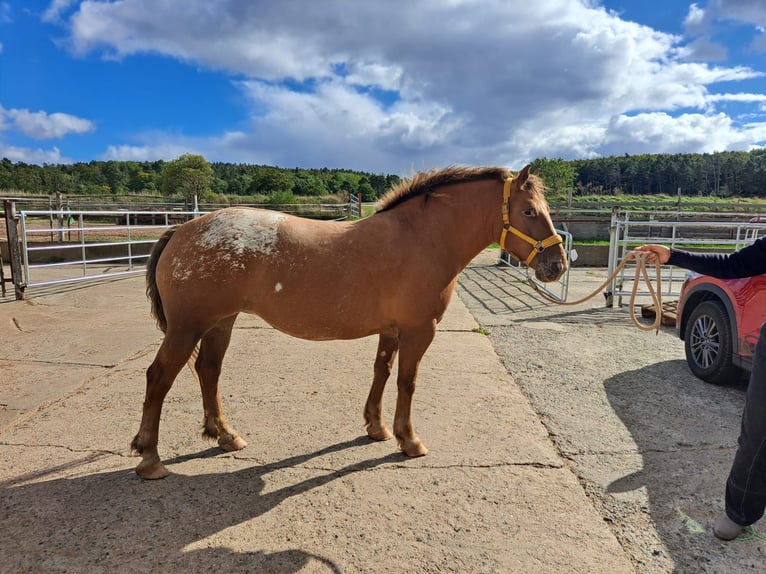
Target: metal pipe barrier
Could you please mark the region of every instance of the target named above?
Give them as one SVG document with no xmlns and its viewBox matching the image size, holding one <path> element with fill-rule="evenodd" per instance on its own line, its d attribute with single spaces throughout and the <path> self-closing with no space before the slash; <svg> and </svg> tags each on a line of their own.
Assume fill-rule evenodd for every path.
<svg viewBox="0 0 766 574">
<path fill-rule="evenodd" d="M 22 265 L 23 269 L 23 289 L 143 273 L 149 256 L 150 246 L 154 244 L 161 232 L 182 220 L 190 219 L 201 213 L 185 211 L 154 212 L 121 210 L 117 211 L 74 211 L 24 210 L 19 212 Z M 32 222 L 54 217 L 63 224 L 50 225 L 46 228 L 34 228 Z M 42 244 L 40 238 L 52 235 L 63 240 Z M 135 223 L 151 217 L 154 224 Z M 95 225 L 87 225 L 86 221 L 94 221 Z M 106 223 L 110 218 L 115 223 Z"/>
<path fill-rule="evenodd" d="M 716 214 L 716 217 L 730 218 L 730 221 L 704 221 L 712 215 L 706 212 L 695 212 L 657 213 L 614 209 L 611 217 L 608 271 L 610 275 L 615 271 L 628 252 L 637 246 L 648 243 L 657 243 L 684 250 L 712 250 L 726 252 L 735 251 L 751 243 L 766 232 L 766 219 L 752 214 Z M 674 266 L 662 265 L 660 271 L 663 298 L 678 296 L 687 273 Z M 631 295 L 624 287 L 632 285 L 632 277 L 624 277 L 628 272 L 624 270 L 617 274 L 605 291 L 606 305 L 612 307 L 617 297 L 617 305 L 622 306 L 622 297 Z M 649 296 L 649 292 L 638 292 L 643 296 Z M 650 277 L 653 282 L 656 278 L 656 272 Z"/>
<path fill-rule="evenodd" d="M 23 299 L 25 289 L 144 273 L 151 247 L 165 229 L 208 212 L 197 209 L 185 211 L 176 208 L 148 211 L 144 208 L 107 210 L 98 209 L 84 210 L 72 210 L 62 203 L 57 209 L 17 209 L 13 201 L 5 201 L 8 244 L 11 255 L 11 278 L 17 299 Z M 335 220 L 344 220 L 349 218 L 349 204 L 291 204 L 264 206 L 273 210 L 300 216 L 309 216 Z"/>
<path fill-rule="evenodd" d="M 507 252 L 503 250 L 500 251 L 499 263 L 508 267 L 513 273 L 522 277 L 525 281 L 534 283 L 537 289 L 543 292 L 553 299 L 560 302 L 566 301 L 568 295 L 569 277 L 571 267 L 571 263 L 577 259 L 577 254 L 572 245 L 573 241 L 571 233 L 557 229 L 555 231 L 562 237 L 568 263 L 567 270 L 555 283 L 556 287 L 550 288 L 551 284 L 547 284 L 540 282 L 536 279 L 528 266 L 523 261 L 518 261 Z"/>
</svg>

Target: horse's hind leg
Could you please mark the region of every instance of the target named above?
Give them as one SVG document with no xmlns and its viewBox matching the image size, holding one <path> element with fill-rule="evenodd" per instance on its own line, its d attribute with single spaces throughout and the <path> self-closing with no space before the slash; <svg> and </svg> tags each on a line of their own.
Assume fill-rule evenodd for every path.
<svg viewBox="0 0 766 574">
<path fill-rule="evenodd" d="M 380 335 L 374 366 L 374 379 L 365 405 L 364 412 L 368 436 L 374 440 L 387 440 L 394 437 L 386 425 L 382 416 L 382 399 L 384 388 L 391 372 L 394 361 L 398 351 L 398 338 L 385 335 Z"/>
<path fill-rule="evenodd" d="M 429 324 L 420 329 L 409 331 L 400 335 L 399 369 L 397 382 L 398 390 L 395 416 L 394 421 L 394 434 L 402 451 L 409 456 L 424 456 L 428 451 L 414 431 L 411 419 L 411 405 L 416 383 L 420 360 L 434 338 L 436 327 L 436 323 Z"/>
<path fill-rule="evenodd" d="M 217 440 L 220 447 L 226 451 L 242 450 L 247 444 L 234 429 L 229 426 L 223 414 L 218 385 L 223 358 L 228 347 L 236 315 L 223 319 L 202 337 L 199 354 L 195 362 L 195 368 L 199 377 L 203 400 L 204 415 L 203 432 L 204 437 Z"/>
<path fill-rule="evenodd" d="M 142 418 L 139 430 L 131 444 L 133 450 L 142 455 L 142 460 L 135 470 L 142 478 L 149 479 L 163 478 L 168 475 L 168 471 L 161 462 L 157 449 L 160 417 L 164 399 L 179 372 L 190 357 L 199 338 L 186 330 L 169 328 L 153 362 L 147 370 L 146 377 L 147 383 Z"/>
</svg>

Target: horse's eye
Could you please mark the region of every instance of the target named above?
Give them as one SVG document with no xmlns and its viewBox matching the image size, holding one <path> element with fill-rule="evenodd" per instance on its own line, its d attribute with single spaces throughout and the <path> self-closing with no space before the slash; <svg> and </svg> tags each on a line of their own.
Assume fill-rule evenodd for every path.
<svg viewBox="0 0 766 574">
<path fill-rule="evenodd" d="M 529 210 L 525 210 L 521 213 L 526 217 L 536 217 L 537 215 L 536 211 L 533 209 L 527 209 Z"/>
</svg>

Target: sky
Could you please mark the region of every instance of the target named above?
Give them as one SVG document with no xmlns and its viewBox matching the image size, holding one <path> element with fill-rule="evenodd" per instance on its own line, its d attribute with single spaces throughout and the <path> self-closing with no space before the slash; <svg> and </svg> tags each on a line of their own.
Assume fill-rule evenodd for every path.
<svg viewBox="0 0 766 574">
<path fill-rule="evenodd" d="M 537 158 L 584 159 L 623 154 L 746 151 L 766 146 L 766 0 L 490 0 L 86 0 L 0 0 L 0 158 L 41 165 L 102 160 L 172 160 L 185 153 L 201 154 L 210 161 L 312 168 L 327 167 L 403 175 L 449 165 L 498 165 L 516 169 Z"/>
</svg>

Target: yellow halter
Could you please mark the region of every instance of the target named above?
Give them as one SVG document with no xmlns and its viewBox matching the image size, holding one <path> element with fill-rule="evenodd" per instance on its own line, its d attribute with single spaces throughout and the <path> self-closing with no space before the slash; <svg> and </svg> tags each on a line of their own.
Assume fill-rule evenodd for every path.
<svg viewBox="0 0 766 574">
<path fill-rule="evenodd" d="M 529 255 L 523 262 L 528 266 L 537 254 L 542 252 L 548 247 L 563 243 L 562 237 L 555 233 L 551 236 L 541 241 L 536 240 L 513 227 L 510 222 L 510 203 L 511 183 L 514 176 L 509 176 L 505 181 L 504 185 L 502 214 L 503 216 L 503 229 L 501 234 L 500 243 L 501 249 L 514 255 L 517 259 L 522 260 L 516 254 L 506 248 L 505 244 L 507 237 L 509 231 L 531 245 L 532 249 Z"/>
</svg>

